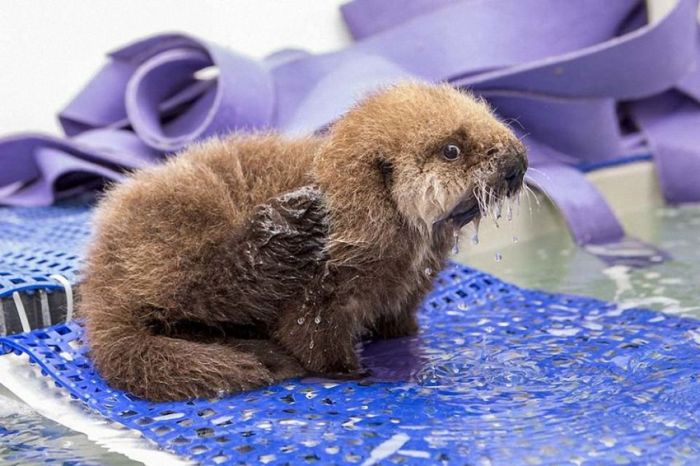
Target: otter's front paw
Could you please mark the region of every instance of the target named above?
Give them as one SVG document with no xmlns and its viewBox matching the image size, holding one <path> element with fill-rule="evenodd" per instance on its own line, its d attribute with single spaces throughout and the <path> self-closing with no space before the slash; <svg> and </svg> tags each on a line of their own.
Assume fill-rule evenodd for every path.
<svg viewBox="0 0 700 466">
<path fill-rule="evenodd" d="M 309 349 L 298 356 L 301 363 L 308 372 L 329 376 L 336 374 L 349 374 L 354 373 L 360 370 L 361 366 L 358 358 L 354 351 L 346 351 L 332 345 L 326 348 L 318 347 L 314 347 L 315 351 Z"/>
<path fill-rule="evenodd" d="M 285 325 L 281 326 L 276 335 L 281 345 L 287 349 L 299 362 L 307 372 L 314 374 L 327 374 L 352 373 L 360 370 L 361 366 L 350 335 L 341 336 L 326 329 L 317 332 L 315 328 L 311 328 L 298 324 L 297 319 Z"/>
<path fill-rule="evenodd" d="M 369 369 L 362 367 L 358 368 L 358 369 L 346 372 L 327 373 L 323 375 L 333 379 L 342 380 L 359 380 L 364 379 L 372 375 L 371 371 Z"/>
<path fill-rule="evenodd" d="M 415 336 L 419 331 L 419 326 L 416 317 L 414 313 L 404 313 L 399 316 L 383 317 L 379 318 L 370 332 L 370 336 L 375 338 L 386 339 Z"/>
</svg>

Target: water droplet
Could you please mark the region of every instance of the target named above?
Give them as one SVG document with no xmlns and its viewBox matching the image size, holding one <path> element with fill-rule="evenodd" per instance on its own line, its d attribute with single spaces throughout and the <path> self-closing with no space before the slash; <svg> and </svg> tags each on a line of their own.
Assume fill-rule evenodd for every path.
<svg viewBox="0 0 700 466">
<path fill-rule="evenodd" d="M 430 277 L 432 274 L 432 269 L 430 268 L 426 268 L 424 272 L 426 276 Z"/>
<path fill-rule="evenodd" d="M 503 258 L 501 253 L 499 252 L 498 251 L 495 255 L 495 260 L 496 262 L 500 262 Z"/>
<path fill-rule="evenodd" d="M 320 324 L 321 323 L 321 319 L 320 315 L 317 315 L 314 319 L 314 323 L 316 324 Z"/>
<path fill-rule="evenodd" d="M 477 217 L 474 221 L 474 233 L 471 238 L 471 242 L 475 245 L 479 244 L 479 235 L 480 217 Z"/>
<path fill-rule="evenodd" d="M 305 318 L 303 317 L 301 317 L 297 319 L 298 326 L 299 325 L 303 325 L 305 321 Z"/>
<path fill-rule="evenodd" d="M 309 349 L 313 349 L 315 345 L 314 341 L 312 340 L 309 345 Z"/>
<path fill-rule="evenodd" d="M 460 310 L 468 310 L 468 306 L 467 304 L 462 302 L 457 305 L 457 308 Z"/>
<path fill-rule="evenodd" d="M 614 446 L 617 442 L 615 438 L 610 436 L 604 436 L 600 438 L 600 442 L 604 444 L 606 447 L 610 448 Z"/>
<path fill-rule="evenodd" d="M 507 219 L 510 223 L 512 221 L 513 217 L 513 209 L 512 204 L 509 204 L 507 212 Z"/>
<path fill-rule="evenodd" d="M 518 243 L 519 241 L 519 240 L 518 236 L 513 236 L 512 239 L 513 243 Z"/>
</svg>

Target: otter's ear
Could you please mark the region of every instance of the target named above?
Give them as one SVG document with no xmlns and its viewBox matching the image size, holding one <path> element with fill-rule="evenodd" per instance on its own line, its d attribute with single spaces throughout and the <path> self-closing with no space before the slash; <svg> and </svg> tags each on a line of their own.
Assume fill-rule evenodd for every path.
<svg viewBox="0 0 700 466">
<path fill-rule="evenodd" d="M 393 183 L 393 178 L 394 168 L 392 163 L 380 158 L 377 161 L 377 165 L 378 169 L 387 188 L 390 188 Z"/>
</svg>

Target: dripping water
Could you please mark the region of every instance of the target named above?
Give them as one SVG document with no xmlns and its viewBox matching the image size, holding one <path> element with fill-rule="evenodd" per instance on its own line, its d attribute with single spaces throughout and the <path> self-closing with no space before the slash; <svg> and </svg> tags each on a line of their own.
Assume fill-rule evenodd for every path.
<svg viewBox="0 0 700 466">
<path fill-rule="evenodd" d="M 453 231 L 453 242 L 452 253 L 455 255 L 459 253 L 459 238 L 460 234 L 458 229 L 456 227 Z"/>
<path fill-rule="evenodd" d="M 471 238 L 471 240 L 472 244 L 477 245 L 479 244 L 479 233 L 480 217 L 477 217 L 474 221 L 474 232 Z"/>
</svg>

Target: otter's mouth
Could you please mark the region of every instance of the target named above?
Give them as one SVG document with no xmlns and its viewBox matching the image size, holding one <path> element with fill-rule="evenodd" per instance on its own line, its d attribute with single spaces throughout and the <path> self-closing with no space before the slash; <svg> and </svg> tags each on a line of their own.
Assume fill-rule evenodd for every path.
<svg viewBox="0 0 700 466">
<path fill-rule="evenodd" d="M 463 200 L 453 209 L 447 218 L 447 220 L 452 222 L 456 226 L 460 228 L 467 224 L 476 218 L 481 216 L 481 211 L 477 202 L 473 200 Z"/>
</svg>

